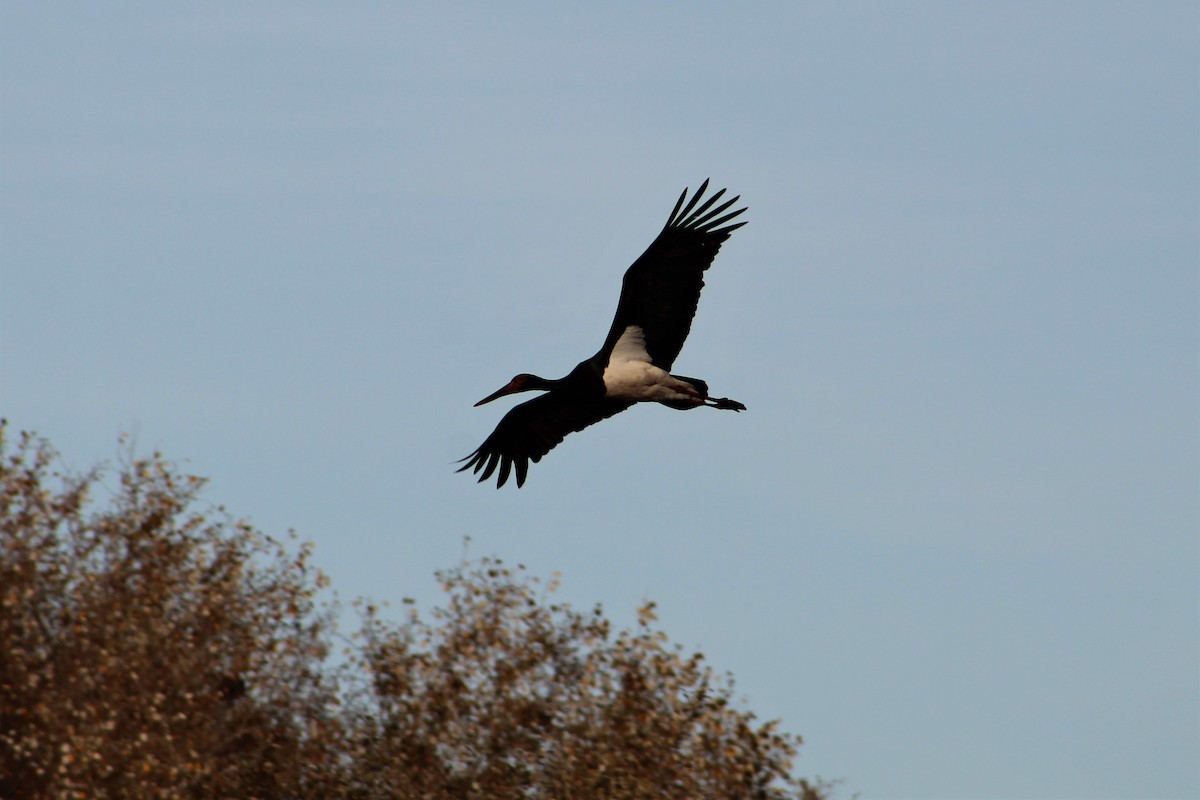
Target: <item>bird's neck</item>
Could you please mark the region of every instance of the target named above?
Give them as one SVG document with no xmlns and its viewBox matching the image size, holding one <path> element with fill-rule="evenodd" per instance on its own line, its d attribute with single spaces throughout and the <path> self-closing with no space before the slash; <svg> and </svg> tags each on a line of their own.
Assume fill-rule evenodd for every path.
<svg viewBox="0 0 1200 800">
<path fill-rule="evenodd" d="M 562 383 L 565 379 L 546 379 L 532 374 L 527 380 L 524 388 L 528 390 L 542 390 L 547 391 L 553 389 Z"/>
</svg>

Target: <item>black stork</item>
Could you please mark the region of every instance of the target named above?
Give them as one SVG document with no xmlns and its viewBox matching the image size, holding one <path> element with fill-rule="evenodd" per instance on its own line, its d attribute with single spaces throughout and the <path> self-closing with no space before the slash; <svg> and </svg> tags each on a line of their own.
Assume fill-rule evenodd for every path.
<svg viewBox="0 0 1200 800">
<path fill-rule="evenodd" d="M 474 405 L 479 406 L 508 394 L 539 389 L 547 393 L 511 408 L 494 430 L 458 471 L 473 469 L 483 483 L 499 468 L 497 489 L 505 484 L 514 468 L 518 488 L 525 482 L 530 461 L 537 462 L 568 435 L 619 413 L 637 402 L 657 402 L 673 409 L 686 410 L 702 406 L 737 411 L 746 410 L 744 405 L 731 399 L 710 397 L 705 381 L 669 373 L 687 337 L 704 282 L 703 275 L 730 234 L 746 222 L 719 227 L 745 212 L 745 208 L 722 214 L 740 198 L 736 197 L 713 207 L 726 190 L 721 190 L 699 203 L 708 185 L 707 179 L 685 205 L 688 189 L 683 191 L 662 231 L 625 273 L 616 314 L 602 348 L 595 355 L 579 363 L 566 377 L 554 381 L 524 373 L 516 375 L 508 384 Z"/>
</svg>

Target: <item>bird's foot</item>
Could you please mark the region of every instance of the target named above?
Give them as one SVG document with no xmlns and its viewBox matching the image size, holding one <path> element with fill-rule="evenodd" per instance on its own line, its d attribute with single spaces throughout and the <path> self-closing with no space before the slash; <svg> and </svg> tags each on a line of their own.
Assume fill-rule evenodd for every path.
<svg viewBox="0 0 1200 800">
<path fill-rule="evenodd" d="M 712 407 L 719 409 L 733 410 L 737 412 L 746 410 L 746 406 L 738 401 L 726 398 L 707 398 Z"/>
</svg>

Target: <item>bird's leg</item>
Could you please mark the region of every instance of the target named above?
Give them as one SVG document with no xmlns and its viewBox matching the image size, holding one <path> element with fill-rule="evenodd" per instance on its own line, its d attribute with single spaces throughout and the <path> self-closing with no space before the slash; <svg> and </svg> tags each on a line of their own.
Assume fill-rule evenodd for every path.
<svg viewBox="0 0 1200 800">
<path fill-rule="evenodd" d="M 727 398 L 715 398 L 705 395 L 693 390 L 685 392 L 694 398 L 698 405 L 704 405 L 718 409 L 733 410 L 738 412 L 746 410 L 746 406 L 738 401 Z"/>
<path fill-rule="evenodd" d="M 681 382 L 679 385 L 672 387 L 678 393 L 685 396 L 687 402 L 691 402 L 698 406 L 705 405 L 709 399 L 707 396 L 688 384 Z"/>
<path fill-rule="evenodd" d="M 740 402 L 726 398 L 705 398 L 709 405 L 714 408 L 720 409 L 733 410 L 737 412 L 746 410 L 746 406 Z"/>
<path fill-rule="evenodd" d="M 739 411 L 746 410 L 746 406 L 739 402 L 728 398 L 712 398 L 693 387 L 681 381 L 680 385 L 673 387 L 676 392 L 688 396 L 697 406 L 702 405 L 719 409 Z"/>
</svg>

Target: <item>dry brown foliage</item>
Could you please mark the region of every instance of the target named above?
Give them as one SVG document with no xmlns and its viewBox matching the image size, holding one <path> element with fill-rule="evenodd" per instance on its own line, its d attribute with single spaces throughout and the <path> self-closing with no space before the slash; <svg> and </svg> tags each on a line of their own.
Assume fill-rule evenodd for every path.
<svg viewBox="0 0 1200 800">
<path fill-rule="evenodd" d="M 207 515 L 189 509 L 203 481 L 180 475 L 158 456 L 124 463 L 106 509 L 93 511 L 87 497 L 99 487 L 100 472 L 78 477 L 51 476 L 50 448 L 24 435 L 11 455 L 4 447 L 0 469 L 0 796 L 7 798 L 295 797 L 311 761 L 321 766 L 334 755 L 311 729 L 338 724 L 330 712 L 336 700 L 322 671 L 328 615 L 317 614 L 312 599 L 321 581 L 308 565 L 308 549 L 290 558 L 282 546 L 217 510 Z M 51 490 L 52 477 L 61 479 L 61 487 Z"/>
<path fill-rule="evenodd" d="M 374 678 L 369 699 L 359 710 L 357 729 L 366 736 L 358 753 L 355 780 L 373 798 L 385 787 L 404 787 L 394 797 L 685 798 L 821 798 L 823 787 L 788 778 L 799 739 L 776 731 L 776 723 L 756 724 L 753 714 L 734 709 L 732 680 L 715 676 L 700 653 L 687 655 L 653 627 L 654 603 L 641 606 L 637 629 L 614 635 L 599 606 L 585 614 L 543 599 L 554 589 L 495 559 L 437 574 L 450 601 L 425 624 L 414 609 L 405 625 L 383 624 L 374 608 L 367 608 L 363 668 Z"/>
<path fill-rule="evenodd" d="M 829 787 L 791 778 L 791 763 L 800 741 L 734 706 L 732 680 L 714 676 L 699 654 L 686 654 L 653 627 L 653 603 L 643 606 L 636 630 L 613 634 L 599 607 L 586 614 L 547 601 L 554 588 L 489 558 L 438 574 L 449 601 L 425 623 L 413 607 L 402 624 L 389 624 L 371 604 L 341 667 L 328 666 L 334 607 L 316 600 L 325 583 L 304 544 L 292 551 L 218 509 L 197 510 L 202 479 L 184 475 L 159 455 L 125 458 L 116 470 L 73 476 L 54 472 L 55 456 L 45 443 L 23 434 L 12 447 L 0 422 L 0 800 L 79 798 L 602 798 L 824 798 Z"/>
</svg>

